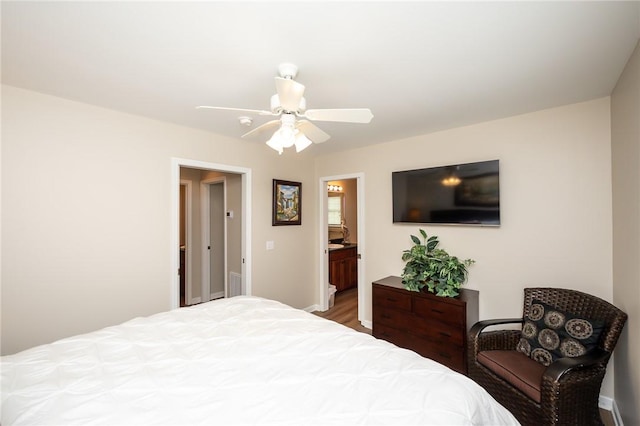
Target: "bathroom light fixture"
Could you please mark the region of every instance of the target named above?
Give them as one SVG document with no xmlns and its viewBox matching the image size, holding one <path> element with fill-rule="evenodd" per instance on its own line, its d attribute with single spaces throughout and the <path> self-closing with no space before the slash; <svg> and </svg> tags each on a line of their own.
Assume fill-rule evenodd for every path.
<svg viewBox="0 0 640 426">
<path fill-rule="evenodd" d="M 447 177 L 443 178 L 441 182 L 444 186 L 449 186 L 447 187 L 455 186 L 459 185 L 461 183 L 461 179 L 457 176 L 456 171 L 459 168 L 456 166 L 452 166 L 447 168 L 449 172 Z"/>
<path fill-rule="evenodd" d="M 443 179 L 441 182 L 444 186 L 455 186 L 461 183 L 461 179 L 454 175 L 452 175 L 448 177 Z"/>
<path fill-rule="evenodd" d="M 342 187 L 338 185 L 328 185 L 327 187 L 328 191 L 333 192 L 340 192 L 342 191 Z"/>
</svg>

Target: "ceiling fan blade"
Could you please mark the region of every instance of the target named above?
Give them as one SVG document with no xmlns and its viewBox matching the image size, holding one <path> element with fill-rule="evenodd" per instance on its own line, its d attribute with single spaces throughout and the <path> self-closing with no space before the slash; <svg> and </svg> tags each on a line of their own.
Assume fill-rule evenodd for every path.
<svg viewBox="0 0 640 426">
<path fill-rule="evenodd" d="M 277 93 L 282 107 L 285 111 L 295 112 L 299 110 L 300 103 L 304 93 L 305 86 L 291 79 L 287 79 L 279 77 L 275 77 Z"/>
<path fill-rule="evenodd" d="M 208 109 L 223 110 L 240 112 L 255 113 L 259 114 L 260 115 L 277 115 L 270 111 L 262 110 L 245 109 L 237 108 L 222 107 L 208 106 L 198 106 L 195 108 L 200 109 Z"/>
<path fill-rule="evenodd" d="M 362 109 L 313 109 L 307 110 L 304 114 L 305 117 L 311 120 L 322 121 L 345 122 L 358 123 L 369 123 L 373 117 L 372 112 L 368 109 L 364 108 Z"/>
<path fill-rule="evenodd" d="M 330 136 L 312 123 L 306 120 L 299 120 L 296 124 L 296 128 L 306 136 L 310 140 L 315 143 L 321 143 L 327 141 L 330 137 Z"/>
<path fill-rule="evenodd" d="M 241 137 L 261 136 L 265 133 L 272 132 L 281 124 L 280 120 L 273 120 L 263 124 L 256 128 L 242 135 Z"/>
</svg>

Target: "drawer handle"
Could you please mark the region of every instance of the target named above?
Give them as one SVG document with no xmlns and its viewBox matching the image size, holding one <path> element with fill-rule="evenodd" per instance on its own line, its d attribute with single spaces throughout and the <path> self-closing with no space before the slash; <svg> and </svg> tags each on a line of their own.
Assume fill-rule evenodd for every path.
<svg viewBox="0 0 640 426">
<path fill-rule="evenodd" d="M 447 332 L 444 332 L 440 331 L 439 334 L 445 337 L 451 337 L 451 334 Z"/>
<path fill-rule="evenodd" d="M 431 309 L 431 311 L 439 314 L 443 314 L 444 312 L 440 310 L 435 309 Z"/>
<path fill-rule="evenodd" d="M 382 314 L 381 317 L 385 319 L 390 319 L 391 317 L 390 315 L 386 314 Z"/>
<path fill-rule="evenodd" d="M 387 301 L 392 302 L 397 302 L 397 299 L 393 298 L 391 298 L 387 297 Z"/>
<path fill-rule="evenodd" d="M 447 359 L 451 359 L 451 355 L 449 354 L 440 352 L 439 355 Z"/>
</svg>

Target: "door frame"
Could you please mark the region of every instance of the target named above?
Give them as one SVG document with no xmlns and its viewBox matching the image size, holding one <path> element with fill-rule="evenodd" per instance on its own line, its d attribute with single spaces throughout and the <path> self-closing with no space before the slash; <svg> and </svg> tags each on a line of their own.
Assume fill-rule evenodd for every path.
<svg viewBox="0 0 640 426">
<path fill-rule="evenodd" d="M 192 187 L 192 182 L 189 180 L 184 180 L 180 179 L 180 186 L 185 186 L 185 222 L 186 226 L 185 233 L 185 256 L 186 254 L 185 270 L 182 272 L 186 274 L 185 285 L 185 304 L 189 306 L 192 302 L 192 287 L 191 289 L 192 281 L 192 255 L 189 254 L 193 252 L 192 215 L 192 204 L 193 200 Z"/>
<path fill-rule="evenodd" d="M 248 168 L 181 158 L 171 157 L 171 181 L 170 220 L 169 227 L 170 231 L 169 256 L 170 261 L 168 299 L 170 309 L 175 309 L 179 307 L 179 250 L 175 249 L 179 247 L 179 206 L 180 168 L 182 167 L 227 173 L 241 174 L 242 200 L 241 255 L 242 263 L 241 271 L 243 284 L 246 295 L 252 295 L 252 270 L 251 245 L 251 228 L 252 224 L 251 207 L 252 170 Z"/>
<path fill-rule="evenodd" d="M 209 250 L 207 248 L 210 244 L 210 223 L 211 218 L 210 199 L 210 186 L 216 184 L 222 184 L 223 198 L 223 210 L 226 215 L 227 209 L 227 184 L 225 175 L 207 179 L 200 182 L 201 199 L 201 212 L 202 224 L 201 228 L 202 248 L 202 277 L 201 290 L 203 295 L 206 293 L 206 301 L 203 297 L 203 302 L 210 300 L 211 292 L 211 279 L 210 275 L 211 267 L 211 259 Z M 223 261 L 224 265 L 224 274 L 223 278 L 224 286 L 224 297 L 228 297 L 228 274 L 227 253 L 228 249 L 227 242 L 227 223 L 225 214 L 224 218 L 223 235 L 224 257 Z"/>
<path fill-rule="evenodd" d="M 319 181 L 318 193 L 319 217 L 319 278 L 320 288 L 318 289 L 320 310 L 325 311 L 328 309 L 328 287 L 329 283 L 328 264 L 328 240 L 327 236 L 328 222 L 327 218 L 328 212 L 328 195 L 327 188 L 328 182 L 336 180 L 356 179 L 357 187 L 357 244 L 358 260 L 357 264 L 358 274 L 358 321 L 367 328 L 371 328 L 371 322 L 365 320 L 364 315 L 365 293 L 365 263 L 366 259 L 365 252 L 365 199 L 364 195 L 365 183 L 365 176 L 363 172 L 354 173 L 321 177 Z"/>
</svg>

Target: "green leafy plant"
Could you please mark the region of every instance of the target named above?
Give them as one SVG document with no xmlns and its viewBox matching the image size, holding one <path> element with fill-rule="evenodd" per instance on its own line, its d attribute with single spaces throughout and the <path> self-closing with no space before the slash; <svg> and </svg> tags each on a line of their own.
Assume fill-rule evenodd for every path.
<svg viewBox="0 0 640 426">
<path fill-rule="evenodd" d="M 425 286 L 429 292 L 444 297 L 456 297 L 459 293 L 459 288 L 466 282 L 468 275 L 467 267 L 476 262 L 470 259 L 461 260 L 442 249 L 438 248 L 439 241 L 437 236 L 428 237 L 425 230 L 419 229 L 422 239 L 412 234 L 411 239 L 414 244 L 410 249 L 403 251 L 402 260 L 406 262 L 402 275 L 402 282 L 406 289 L 413 291 L 421 291 Z"/>
</svg>

